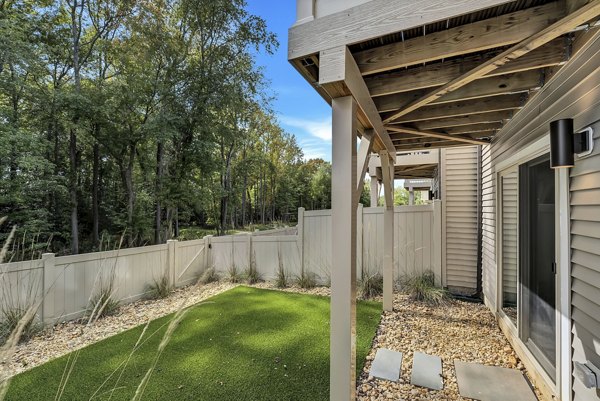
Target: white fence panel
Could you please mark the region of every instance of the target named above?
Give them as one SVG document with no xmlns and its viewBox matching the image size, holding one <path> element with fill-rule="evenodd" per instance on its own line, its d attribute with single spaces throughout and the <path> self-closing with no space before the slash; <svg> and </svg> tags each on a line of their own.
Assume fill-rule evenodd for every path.
<svg viewBox="0 0 600 401">
<path fill-rule="evenodd" d="M 114 274 L 114 297 L 122 302 L 132 302 L 147 294 L 148 288 L 154 281 L 158 281 L 168 268 L 167 259 L 167 244 L 147 247 L 62 257 L 55 258 L 54 266 L 46 271 L 45 287 L 48 293 L 44 302 L 46 306 L 44 319 L 48 321 L 57 320 L 69 320 L 82 316 L 91 300 L 103 285 L 107 286 Z"/>
<path fill-rule="evenodd" d="M 322 281 L 326 281 L 331 270 L 331 265 L 332 251 L 331 247 L 332 243 L 332 233 L 331 210 L 324 210 L 322 211 L 306 211 L 304 214 L 304 231 L 303 235 L 304 243 L 304 270 L 317 274 Z"/>
<path fill-rule="evenodd" d="M 43 264 L 41 260 L 28 261 L 11 263 L 0 265 L 0 306 L 1 310 L 17 308 L 25 309 L 34 305 L 37 300 L 39 300 L 43 293 Z"/>
<path fill-rule="evenodd" d="M 296 236 L 279 236 L 277 237 L 256 237 L 252 238 L 252 246 L 254 251 L 256 267 L 263 280 L 276 280 L 278 271 L 281 265 L 287 277 L 291 280 L 301 275 L 300 250 Z"/>
<path fill-rule="evenodd" d="M 329 281 L 332 257 L 331 250 L 332 234 L 331 211 L 309 211 L 299 210 L 299 226 L 264 235 L 252 233 L 222 237 L 209 236 L 201 240 L 181 242 L 168 240 L 167 244 L 99 253 L 61 257 L 46 253 L 41 260 L 0 265 L 0 292 L 2 305 L 21 304 L 31 305 L 37 297 L 45 296 L 39 313 L 45 322 L 74 319 L 82 315 L 103 283 L 107 283 L 114 276 L 114 297 L 122 302 L 131 302 L 147 294 L 150 285 L 159 280 L 166 274 L 177 287 L 194 283 L 206 268 L 213 267 L 222 278 L 228 278 L 230 269 L 235 267 L 241 275 L 254 263 L 263 280 L 274 280 L 281 265 L 290 280 L 309 272 L 316 274 L 322 284 Z M 436 201 L 433 205 L 395 207 L 394 255 L 395 277 L 433 270 L 438 279 L 441 275 L 441 205 Z M 383 263 L 383 208 L 359 208 L 357 221 L 358 235 L 357 275 L 360 279 L 363 271 L 368 273 L 381 272 Z"/>
</svg>

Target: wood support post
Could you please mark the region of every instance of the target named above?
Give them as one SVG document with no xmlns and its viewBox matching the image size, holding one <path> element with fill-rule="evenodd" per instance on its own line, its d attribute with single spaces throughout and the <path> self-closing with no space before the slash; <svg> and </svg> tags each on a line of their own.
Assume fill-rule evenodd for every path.
<svg viewBox="0 0 600 401">
<path fill-rule="evenodd" d="M 332 160 L 332 251 L 334 257 L 332 262 L 331 283 L 330 361 L 330 401 L 344 401 L 355 400 L 356 391 L 356 225 L 357 202 L 355 198 L 357 181 L 356 176 L 356 114 L 357 104 L 351 96 L 333 99 L 332 104 L 333 113 Z"/>
<path fill-rule="evenodd" d="M 383 245 L 383 287 L 384 296 L 383 305 L 384 311 L 393 311 L 393 265 L 394 223 L 394 203 L 393 199 L 394 187 L 393 189 L 394 177 L 393 173 L 394 165 L 387 151 L 381 151 L 380 155 L 383 177 L 383 181 L 385 196 L 384 226 Z"/>
<path fill-rule="evenodd" d="M 356 197 L 358 202 L 362 193 L 363 188 L 364 184 L 364 178 L 367 172 L 369 166 L 370 158 L 373 146 L 373 130 L 367 130 L 363 135 L 360 142 L 359 148 L 357 152 L 357 187 L 356 191 L 357 193 Z"/>
</svg>

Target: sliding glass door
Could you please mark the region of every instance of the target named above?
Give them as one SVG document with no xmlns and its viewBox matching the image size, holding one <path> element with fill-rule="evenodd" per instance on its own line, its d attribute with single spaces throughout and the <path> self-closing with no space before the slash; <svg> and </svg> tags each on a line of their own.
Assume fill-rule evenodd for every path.
<svg viewBox="0 0 600 401">
<path fill-rule="evenodd" d="M 555 379 L 556 353 L 556 316 L 555 309 L 556 297 L 555 240 L 555 172 L 550 168 L 548 154 L 519 166 L 519 255 L 521 300 L 519 310 L 519 330 L 521 339 L 551 377 Z"/>
</svg>

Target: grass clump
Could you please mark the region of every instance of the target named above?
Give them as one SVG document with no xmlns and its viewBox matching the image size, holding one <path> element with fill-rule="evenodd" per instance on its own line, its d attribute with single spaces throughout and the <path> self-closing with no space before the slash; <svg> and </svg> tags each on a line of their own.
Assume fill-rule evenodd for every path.
<svg viewBox="0 0 600 401">
<path fill-rule="evenodd" d="M 102 271 L 99 275 L 97 283 L 98 287 L 90 299 L 89 304 L 87 309 L 88 325 L 92 324 L 100 318 L 116 314 L 120 306 L 119 302 L 115 297 L 116 292 L 115 285 L 115 268 L 113 267 L 105 278 Z"/>
<path fill-rule="evenodd" d="M 0 312 L 0 345 L 4 345 L 7 341 L 9 337 L 19 329 L 21 329 L 21 332 L 17 342 L 25 342 L 33 337 L 42 330 L 42 325 L 35 321 L 35 314 L 29 311 L 20 307 L 8 308 L 10 307 L 4 307 Z"/>
<path fill-rule="evenodd" d="M 6 400 L 54 400 L 58 391 L 62 391 L 62 400 L 96 400 L 129 401 L 133 399 L 156 400 L 298 400 L 325 401 L 329 399 L 329 325 L 330 303 L 328 298 L 252 288 L 240 286 L 187 309 L 185 314 L 170 315 L 121 333 L 15 376 L 6 395 Z M 357 329 L 356 337 L 357 373 L 362 371 L 381 317 L 381 303 L 359 300 L 356 310 Z M 144 386 L 142 397 L 134 398 L 142 382 Z M 154 373 L 146 381 L 143 374 L 152 368 Z M 67 381 L 60 379 L 73 366 Z M 170 335 L 170 341 L 164 341 Z"/>
<path fill-rule="evenodd" d="M 425 303 L 434 306 L 438 306 L 446 304 L 449 300 L 449 295 L 447 290 L 435 286 L 435 276 L 433 272 L 429 271 L 423 273 L 405 277 L 400 282 L 402 290 L 408 294 L 412 300 Z"/>
<path fill-rule="evenodd" d="M 213 282 L 217 282 L 219 279 L 219 277 L 214 267 L 211 267 L 206 269 L 198 279 L 198 283 L 205 285 Z"/>
<path fill-rule="evenodd" d="M 260 274 L 256 269 L 251 267 L 247 269 L 244 275 L 247 283 L 250 284 L 255 284 L 263 280 Z"/>
<path fill-rule="evenodd" d="M 278 268 L 275 284 L 277 288 L 287 288 L 289 284 L 288 281 L 287 273 L 282 268 Z"/>
<path fill-rule="evenodd" d="M 169 296 L 173 289 L 169 278 L 167 274 L 164 274 L 161 278 L 157 280 L 155 279 L 148 289 L 149 294 L 149 298 L 154 299 L 163 299 Z"/>
<path fill-rule="evenodd" d="M 287 272 L 286 272 L 284 267 L 283 260 L 280 247 L 278 247 L 278 266 L 276 280 L 275 285 L 276 283 L 276 287 L 281 289 L 283 288 L 287 288 L 289 285 L 289 281 Z"/>
<path fill-rule="evenodd" d="M 296 283 L 300 288 L 307 289 L 311 289 L 316 287 L 317 285 L 317 278 L 315 273 L 303 271 L 300 276 L 299 275 L 296 279 Z"/>
<path fill-rule="evenodd" d="M 230 283 L 235 284 L 239 283 L 243 280 L 243 276 L 239 271 L 235 265 L 232 265 L 228 270 L 228 280 Z"/>
<path fill-rule="evenodd" d="M 253 252 L 251 256 L 250 264 L 248 268 L 246 270 L 244 275 L 247 283 L 251 285 L 259 282 L 263 280 L 262 279 L 261 275 L 258 271 L 256 265 L 255 253 Z"/>
<path fill-rule="evenodd" d="M 374 298 L 383 294 L 383 276 L 377 272 L 373 274 L 367 273 L 363 274 L 363 278 L 358 283 L 359 287 L 359 291 L 361 298 L 366 299 L 370 299 Z"/>
</svg>

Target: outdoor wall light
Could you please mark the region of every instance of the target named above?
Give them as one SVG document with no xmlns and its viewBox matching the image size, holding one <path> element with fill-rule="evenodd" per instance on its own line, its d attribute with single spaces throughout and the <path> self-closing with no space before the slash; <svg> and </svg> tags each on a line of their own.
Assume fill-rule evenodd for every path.
<svg viewBox="0 0 600 401">
<path fill-rule="evenodd" d="M 593 144 L 593 130 L 589 127 L 580 132 L 573 133 L 573 119 L 561 119 L 550 122 L 550 139 L 551 161 L 551 168 L 566 168 L 574 166 L 574 155 L 583 156 L 591 153 Z"/>
</svg>

